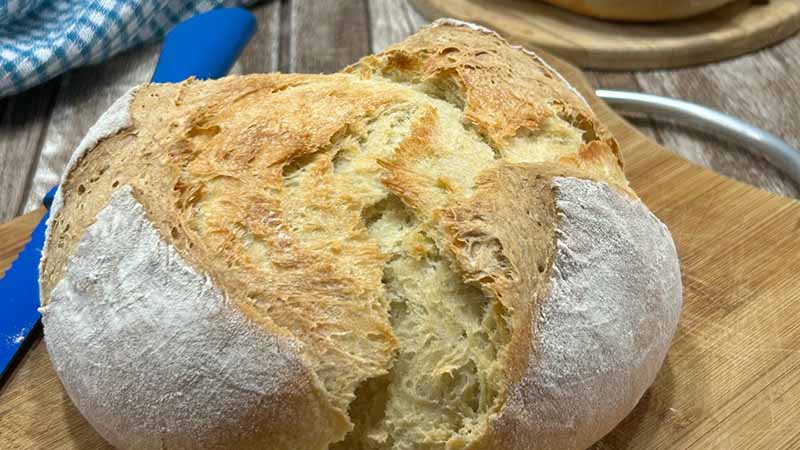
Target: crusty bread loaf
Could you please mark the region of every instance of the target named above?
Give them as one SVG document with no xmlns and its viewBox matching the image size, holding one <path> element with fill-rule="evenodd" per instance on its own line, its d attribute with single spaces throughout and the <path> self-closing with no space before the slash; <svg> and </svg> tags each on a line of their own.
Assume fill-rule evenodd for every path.
<svg viewBox="0 0 800 450">
<path fill-rule="evenodd" d="M 668 232 L 628 188 L 616 142 L 577 93 L 538 57 L 481 28 L 442 20 L 397 45 L 333 75 L 254 75 L 138 87 L 119 100 L 90 132 L 70 162 L 53 205 L 40 281 L 46 344 L 58 376 L 78 409 L 109 442 L 120 449 L 415 450 L 423 449 L 554 450 L 584 449 L 609 431 L 633 408 L 658 371 L 674 333 L 681 304 L 681 281 L 675 248 Z"/>
<path fill-rule="evenodd" d="M 581 14 L 603 19 L 636 22 L 648 22 L 683 19 L 709 12 L 733 1 L 734 0 L 541 0 L 543 1 Z"/>
</svg>

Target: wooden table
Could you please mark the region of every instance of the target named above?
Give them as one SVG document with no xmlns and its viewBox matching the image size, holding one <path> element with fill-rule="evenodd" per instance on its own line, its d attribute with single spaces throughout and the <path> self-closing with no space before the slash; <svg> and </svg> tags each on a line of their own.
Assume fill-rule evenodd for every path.
<svg viewBox="0 0 800 450">
<path fill-rule="evenodd" d="M 127 52 L 99 65 L 79 69 L 25 93 L 0 101 L 0 223 L 37 207 L 44 193 L 56 183 L 70 154 L 86 131 L 113 101 L 130 87 L 148 80 L 156 62 L 159 44 Z M 403 0 L 274 0 L 261 3 L 253 8 L 259 19 L 259 31 L 234 69 L 235 73 L 268 72 L 333 72 L 367 54 L 400 40 L 426 22 Z M 774 47 L 729 61 L 685 69 L 638 72 L 588 72 L 589 78 L 599 87 L 626 89 L 677 97 L 698 102 L 735 115 L 773 132 L 800 148 L 800 130 L 796 124 L 800 109 L 795 93 L 800 92 L 800 76 L 795 75 L 800 63 L 800 36 L 796 36 Z M 689 160 L 723 174 L 782 195 L 800 198 L 800 187 L 767 162 L 752 156 L 745 150 L 702 134 L 646 118 L 631 120 L 663 145 Z"/>
<path fill-rule="evenodd" d="M 81 69 L 41 87 L 0 103 L 0 222 L 37 206 L 43 193 L 54 184 L 72 150 L 88 128 L 112 101 L 131 86 L 147 80 L 155 64 L 158 47 L 130 51 L 100 66 Z M 401 0 L 349 0 L 337 2 L 322 0 L 275 0 L 255 7 L 261 26 L 260 31 L 235 68 L 234 72 L 285 71 L 327 72 L 333 71 L 365 54 L 401 39 L 425 22 Z M 590 73 L 589 77 L 599 86 L 638 90 L 687 98 L 727 111 L 775 132 L 795 146 L 800 146 L 800 133 L 792 125 L 793 114 L 798 108 L 793 95 L 800 80 L 793 77 L 792 68 L 798 66 L 800 37 L 796 37 L 774 48 L 724 63 L 676 71 L 660 71 L 641 73 Z M 634 121 L 657 140 L 681 155 L 714 170 L 787 196 L 800 197 L 800 189 L 768 164 L 735 147 L 674 127 L 642 119 Z M 781 403 L 780 393 L 791 388 L 780 385 L 767 393 L 771 401 L 749 411 L 769 425 L 764 433 L 784 430 L 796 438 L 797 429 L 789 414 L 791 407 L 771 409 Z M 727 286 L 714 287 L 688 273 L 686 282 L 712 305 L 717 297 L 728 298 Z M 716 439 L 713 448 L 750 448 L 736 445 L 735 437 L 718 435 L 707 428 L 696 430 L 700 448 L 707 448 L 708 439 Z M 672 411 L 663 418 L 676 432 L 691 424 L 693 411 Z M 614 438 L 596 444 L 594 450 L 631 448 L 625 440 Z M 727 403 L 721 414 L 730 414 L 732 408 L 749 408 L 749 403 Z M 737 357 L 748 349 L 726 348 L 722 357 Z M 796 349 L 792 351 L 786 371 L 797 370 Z M 33 387 L 45 374 L 36 371 L 23 375 L 33 378 Z M 716 342 L 725 339 L 729 334 L 715 332 L 710 340 Z M 733 310 L 747 295 L 743 293 L 730 302 Z M 747 389 L 758 391 L 765 388 L 761 383 L 755 383 Z M 635 429 L 639 424 L 634 420 L 625 426 Z M 703 423 L 713 428 L 715 419 Z M 0 225 L 0 248 L 4 231 Z M 773 310 L 772 318 L 784 313 Z M 786 449 L 798 447 L 790 442 Z M 655 396 L 644 401 L 659 401 Z M 687 318 L 691 329 L 693 316 Z M 786 233 L 768 233 L 772 237 Z M 785 351 L 781 346 L 772 351 Z"/>
</svg>

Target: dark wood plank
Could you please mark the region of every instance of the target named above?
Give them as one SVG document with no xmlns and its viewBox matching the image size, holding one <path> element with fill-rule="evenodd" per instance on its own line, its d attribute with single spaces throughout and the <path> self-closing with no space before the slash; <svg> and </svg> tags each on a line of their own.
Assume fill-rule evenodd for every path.
<svg viewBox="0 0 800 450">
<path fill-rule="evenodd" d="M 279 57 L 279 48 L 281 0 L 275 0 L 260 3 L 250 8 L 256 17 L 258 26 L 256 33 L 231 70 L 231 74 L 268 73 L 278 71 Z"/>
<path fill-rule="evenodd" d="M 723 62 L 676 70 L 663 70 L 637 73 L 636 77 L 643 91 L 690 100 L 728 113 L 761 127 L 779 136 L 795 147 L 800 149 L 800 133 L 797 126 L 797 119 L 800 115 L 800 104 L 796 100 L 796 92 L 800 91 L 800 78 L 795 74 L 800 62 L 800 34 L 768 49 Z M 661 139 L 660 143 L 686 159 L 730 177 L 785 196 L 800 198 L 800 187 L 765 160 L 751 155 L 746 149 L 682 127 L 661 123 L 657 127 Z"/>
<path fill-rule="evenodd" d="M 48 125 L 53 102 L 61 79 L 56 79 L 20 94 L 0 101 L 0 222 L 6 222 L 21 213 L 39 153 L 43 137 Z"/>
<path fill-rule="evenodd" d="M 125 52 L 103 63 L 78 69 L 68 73 L 62 77 L 62 84 L 55 101 L 50 122 L 43 139 L 42 145 L 34 176 L 27 197 L 24 210 L 30 211 L 40 206 L 43 195 L 53 186 L 58 183 L 61 174 L 74 149 L 88 130 L 111 104 L 129 89 L 150 79 L 156 62 L 160 45 L 153 45 Z"/>
<path fill-rule="evenodd" d="M 61 90 L 56 98 L 50 125 L 42 141 L 41 151 L 24 210 L 31 210 L 39 206 L 42 197 L 47 190 L 58 182 L 65 165 L 80 140 L 99 117 L 118 97 L 134 86 L 149 80 L 156 63 L 161 45 L 156 44 L 126 52 L 102 64 L 79 69 L 66 75 Z M 232 72 L 237 73 L 268 72 L 277 70 L 277 59 L 272 55 L 277 52 L 280 2 L 274 1 L 257 5 L 254 10 L 259 22 L 259 33 L 255 36 Z"/>
<path fill-rule="evenodd" d="M 290 20 L 291 28 L 288 42 L 282 41 L 281 45 L 288 45 L 289 49 L 288 67 L 281 67 L 282 71 L 309 73 L 328 73 L 337 71 L 370 52 L 369 20 L 366 2 L 362 0 L 322 1 L 308 0 L 292 0 L 288 3 L 291 8 Z"/>
<path fill-rule="evenodd" d="M 390 45 L 401 41 L 418 30 L 418 29 L 429 22 L 404 0 L 368 0 L 372 48 L 372 53 L 381 51 Z"/>
</svg>

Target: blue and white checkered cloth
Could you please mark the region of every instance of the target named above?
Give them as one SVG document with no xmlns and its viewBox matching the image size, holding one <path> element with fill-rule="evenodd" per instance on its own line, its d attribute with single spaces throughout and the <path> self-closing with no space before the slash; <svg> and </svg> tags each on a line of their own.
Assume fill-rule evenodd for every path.
<svg viewBox="0 0 800 450">
<path fill-rule="evenodd" d="M 0 0 L 0 97 L 11 95 L 46 81 L 66 71 L 79 66 L 99 62 L 117 53 L 134 46 L 160 37 L 177 23 L 193 15 L 221 6 L 237 6 L 253 2 L 245 0 Z"/>
</svg>

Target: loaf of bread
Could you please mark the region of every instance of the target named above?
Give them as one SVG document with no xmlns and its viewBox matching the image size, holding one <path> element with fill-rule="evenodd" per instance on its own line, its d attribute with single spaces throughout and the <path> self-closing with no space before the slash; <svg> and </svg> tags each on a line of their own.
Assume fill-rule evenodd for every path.
<svg viewBox="0 0 800 450">
<path fill-rule="evenodd" d="M 676 250 L 667 228 L 641 203 L 624 176 L 618 145 L 578 93 L 540 58 L 479 27 L 441 20 L 399 44 L 331 75 L 267 74 L 138 86 L 115 103 L 82 141 L 64 175 L 52 209 L 40 281 L 46 345 L 56 371 L 73 403 L 104 438 L 119 449 L 397 450 L 446 449 L 525 450 L 583 450 L 611 430 L 634 406 L 660 370 L 676 326 L 683 297 Z"/>
<path fill-rule="evenodd" d="M 577 13 L 603 19 L 636 22 L 648 22 L 683 19 L 709 12 L 733 1 L 734 0 L 542 0 L 548 3 L 570 10 Z"/>
</svg>

